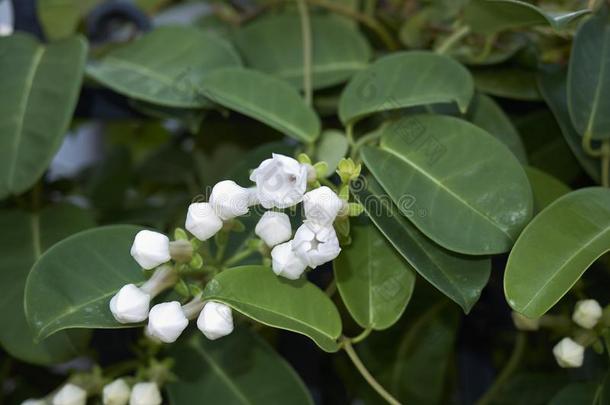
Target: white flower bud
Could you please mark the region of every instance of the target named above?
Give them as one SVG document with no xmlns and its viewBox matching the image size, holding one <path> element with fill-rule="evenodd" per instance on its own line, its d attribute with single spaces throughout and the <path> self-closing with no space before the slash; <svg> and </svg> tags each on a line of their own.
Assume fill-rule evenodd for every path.
<svg viewBox="0 0 610 405">
<path fill-rule="evenodd" d="M 328 187 L 323 186 L 306 193 L 303 198 L 303 203 L 306 219 L 317 224 L 327 226 L 332 225 L 336 217 L 345 204 L 343 200 L 339 198 L 335 192 Z"/>
<path fill-rule="evenodd" d="M 582 366 L 584 357 L 584 347 L 570 338 L 566 337 L 554 346 L 553 353 L 559 366 L 563 368 L 574 368 Z"/>
<path fill-rule="evenodd" d="M 27 399 L 20 404 L 23 405 L 46 405 L 48 404 L 45 400 L 41 399 Z"/>
<path fill-rule="evenodd" d="M 120 289 L 110 301 L 109 307 L 115 319 L 121 323 L 132 323 L 144 321 L 148 316 L 151 296 L 133 284 L 127 284 Z"/>
<path fill-rule="evenodd" d="M 267 209 L 275 207 L 280 208 L 286 208 L 294 205 L 302 201 L 307 186 L 308 170 L 306 165 L 300 163 L 295 159 L 279 154 L 272 154 L 272 158 L 264 160 L 250 175 L 250 179 L 256 183 L 256 192 L 261 205 Z"/>
<path fill-rule="evenodd" d="M 197 326 L 199 329 L 208 339 L 213 340 L 229 335 L 234 330 L 232 311 L 230 307 L 221 303 L 210 301 L 205 303 L 205 304 L 199 315 L 197 322 Z"/>
<path fill-rule="evenodd" d="M 289 217 L 284 213 L 270 211 L 266 211 L 263 215 L 255 227 L 255 234 L 263 240 L 268 247 L 273 247 L 280 243 L 287 241 L 292 237 L 292 230 Z"/>
<path fill-rule="evenodd" d="M 53 405 L 86 405 L 87 392 L 79 386 L 69 383 L 61 388 L 54 396 L 52 402 Z"/>
<path fill-rule="evenodd" d="M 148 382 L 144 383 L 138 383 L 133 386 L 129 403 L 131 405 L 159 405 L 162 403 L 162 399 L 161 394 L 158 387 L 156 383 L 152 382 Z"/>
<path fill-rule="evenodd" d="M 248 213 L 249 209 L 248 208 L 252 199 L 250 190 L 237 185 L 234 181 L 228 180 L 217 183 L 213 188 L 210 197 L 210 203 L 218 216 L 223 220 L 228 220 Z"/>
<path fill-rule="evenodd" d="M 271 252 L 273 272 L 277 275 L 293 280 L 298 279 L 306 269 L 307 264 L 298 257 L 293 250 L 293 241 L 289 241 L 274 247 Z"/>
<path fill-rule="evenodd" d="M 146 230 L 138 232 L 135 238 L 131 250 L 131 255 L 143 269 L 152 269 L 170 260 L 171 258 L 169 248 L 169 238 L 161 233 Z"/>
<path fill-rule="evenodd" d="M 512 315 L 513 322 L 516 328 L 517 329 L 523 331 L 534 331 L 539 329 L 539 318 L 533 319 L 528 318 L 521 314 L 517 312 L 513 311 L 511 315 Z"/>
<path fill-rule="evenodd" d="M 336 258 L 339 254 L 341 250 L 334 228 L 331 226 L 323 226 L 306 220 L 297 230 L 294 237 L 292 247 L 297 256 L 310 267 L 313 269 Z"/>
<path fill-rule="evenodd" d="M 593 299 L 588 299 L 586 300 L 581 300 L 576 303 L 574 312 L 572 316 L 572 320 L 577 324 L 582 327 L 586 329 L 592 329 L 598 322 L 601 319 L 603 310 L 597 301 Z"/>
<path fill-rule="evenodd" d="M 102 394 L 103 398 L 103 405 L 125 405 L 129 402 L 131 390 L 128 384 L 122 379 L 116 379 L 111 383 L 104 386 Z"/>
<path fill-rule="evenodd" d="M 177 339 L 188 325 L 188 320 L 184 314 L 180 303 L 176 301 L 161 303 L 152 307 L 149 314 L 148 333 L 165 343 L 174 343 Z"/>
<path fill-rule="evenodd" d="M 210 203 L 194 203 L 189 206 L 185 226 L 185 228 L 201 241 L 204 241 L 215 235 L 222 228 L 223 223 L 220 217 L 216 213 Z"/>
</svg>

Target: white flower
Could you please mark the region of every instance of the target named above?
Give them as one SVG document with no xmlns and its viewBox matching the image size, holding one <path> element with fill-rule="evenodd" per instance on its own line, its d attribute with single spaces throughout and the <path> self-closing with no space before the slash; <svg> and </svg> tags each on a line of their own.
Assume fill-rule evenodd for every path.
<svg viewBox="0 0 610 405">
<path fill-rule="evenodd" d="M 41 399 L 27 399 L 20 404 L 23 405 L 47 405 L 47 403 L 45 400 Z"/>
<path fill-rule="evenodd" d="M 592 329 L 598 322 L 602 316 L 602 308 L 596 300 L 592 299 L 585 300 L 577 301 L 575 308 L 572 318 L 573 321 L 580 326 L 586 329 Z"/>
<path fill-rule="evenodd" d="M 252 202 L 251 190 L 242 187 L 238 185 L 233 181 L 229 180 L 218 182 L 213 188 L 210 197 L 210 203 L 218 216 L 223 220 L 228 220 L 248 213 L 249 209 L 248 208 Z"/>
<path fill-rule="evenodd" d="M 295 159 L 279 154 L 272 154 L 272 158 L 264 160 L 250 175 L 250 179 L 256 183 L 256 192 L 261 205 L 267 209 L 275 207 L 280 208 L 286 208 L 294 205 L 302 201 L 307 186 L 308 170 L 306 165 L 300 163 Z"/>
<path fill-rule="evenodd" d="M 148 382 L 144 383 L 138 383 L 134 385 L 132 390 L 129 405 L 159 405 L 162 403 L 162 399 L 161 394 L 158 387 L 156 383 L 152 382 Z"/>
<path fill-rule="evenodd" d="M 217 302 L 209 301 L 204 306 L 199 315 L 197 322 L 197 326 L 206 337 L 211 340 L 214 340 L 227 335 L 231 333 L 234 328 L 231 308 L 226 305 Z"/>
<path fill-rule="evenodd" d="M 143 269 L 152 269 L 170 260 L 171 258 L 169 250 L 169 238 L 161 233 L 146 230 L 138 232 L 135 238 L 131 250 L 131 255 Z"/>
<path fill-rule="evenodd" d="M 86 405 L 87 392 L 79 386 L 69 383 L 61 388 L 54 396 L 52 402 L 53 405 Z"/>
<path fill-rule="evenodd" d="M 339 254 L 341 250 L 334 228 L 331 226 L 323 226 L 306 220 L 297 230 L 294 237 L 292 247 L 298 257 L 310 267 L 313 269 L 320 265 L 335 259 Z"/>
<path fill-rule="evenodd" d="M 204 241 L 215 235 L 222 227 L 223 225 L 222 219 L 218 217 L 211 205 L 208 203 L 194 203 L 189 206 L 185 226 L 187 230 L 200 240 Z"/>
<path fill-rule="evenodd" d="M 293 280 L 298 279 L 305 270 L 308 265 L 298 257 L 293 250 L 293 241 L 289 241 L 274 247 L 271 252 L 273 272 L 277 275 Z"/>
<path fill-rule="evenodd" d="M 128 384 L 122 379 L 117 379 L 112 382 L 108 384 L 103 387 L 103 405 L 125 405 L 129 402 L 131 390 Z"/>
<path fill-rule="evenodd" d="M 339 198 L 335 192 L 328 187 L 323 186 L 306 193 L 303 198 L 303 205 L 306 219 L 321 225 L 331 225 L 334 221 L 336 217 L 345 204 L 343 200 Z"/>
<path fill-rule="evenodd" d="M 267 246 L 272 247 L 277 245 L 290 239 L 292 235 L 292 229 L 288 215 L 279 212 L 267 211 L 263 215 L 255 227 L 255 234 L 263 240 Z"/>
<path fill-rule="evenodd" d="M 533 319 L 528 318 L 521 314 L 513 310 L 512 315 L 513 322 L 516 328 L 517 329 L 523 331 L 534 331 L 539 329 L 539 318 Z"/>
<path fill-rule="evenodd" d="M 116 320 L 121 323 L 132 323 L 144 321 L 148 316 L 150 302 L 151 296 L 133 284 L 127 284 L 120 289 L 110 301 L 109 307 Z"/>
<path fill-rule="evenodd" d="M 559 366 L 563 368 L 574 368 L 582 366 L 584 357 L 584 347 L 574 341 L 570 338 L 566 337 L 554 346 L 553 353 Z"/>
<path fill-rule="evenodd" d="M 148 331 L 150 334 L 165 343 L 174 343 L 188 325 L 188 320 L 184 314 L 180 303 L 176 301 L 161 303 L 152 307 L 149 314 Z"/>
</svg>

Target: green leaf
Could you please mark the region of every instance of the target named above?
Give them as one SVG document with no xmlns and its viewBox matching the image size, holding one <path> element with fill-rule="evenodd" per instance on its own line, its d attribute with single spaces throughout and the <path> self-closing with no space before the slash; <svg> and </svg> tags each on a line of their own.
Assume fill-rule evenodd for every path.
<svg viewBox="0 0 610 405">
<path fill-rule="evenodd" d="M 47 39 L 53 40 L 65 38 L 75 33 L 82 17 L 87 15 L 96 5 L 102 2 L 102 0 L 37 0 L 36 5 L 37 15 Z"/>
<path fill-rule="evenodd" d="M 35 332 L 35 336 L 41 339 L 61 330 L 71 328 L 122 328 L 131 326 L 120 324 L 116 321 L 109 310 L 109 301 L 121 287 L 129 283 L 140 284 L 145 281 L 144 273 L 130 255 L 130 248 L 136 233 L 143 228 L 127 225 L 117 225 L 97 228 L 82 232 L 61 241 L 45 252 L 32 269 L 26 283 L 25 294 L 25 311 L 29 322 Z"/>
<path fill-rule="evenodd" d="M 610 248 L 610 190 L 599 188 L 586 188 L 575 191 L 560 198 L 535 217 L 522 233 L 510 254 L 507 265 L 504 280 L 505 295 L 511 307 L 517 311 L 531 318 L 540 317 L 550 309 L 576 282 L 590 265 Z"/>
<path fill-rule="evenodd" d="M 250 67 L 288 81 L 297 88 L 301 88 L 303 84 L 303 50 L 300 17 L 294 13 L 272 15 L 258 19 L 237 31 L 235 38 L 236 45 L 243 56 L 246 64 Z M 314 90 L 335 85 L 348 80 L 354 73 L 367 67 L 371 54 L 370 46 L 364 36 L 355 28 L 342 19 L 331 15 L 311 15 L 312 46 L 312 79 Z"/>
<path fill-rule="evenodd" d="M 571 190 L 568 186 L 554 177 L 540 170 L 533 167 L 526 167 L 526 172 L 532 188 L 536 211 L 541 211 L 553 202 L 564 195 L 569 193 Z"/>
<path fill-rule="evenodd" d="M 170 26 L 158 28 L 131 43 L 107 53 L 101 60 L 91 63 L 87 67 L 87 74 L 104 85 L 126 96 L 164 106 L 188 108 L 208 107 L 210 103 L 198 90 L 202 80 L 210 73 L 220 68 L 241 65 L 238 54 L 226 40 L 193 27 Z"/>
<path fill-rule="evenodd" d="M 0 200 L 10 194 L 18 194 L 30 188 L 42 175 L 58 149 L 67 130 L 78 98 L 87 49 L 85 41 L 79 37 L 44 46 L 28 35 L 18 33 L 7 37 L 0 37 L 0 72 L 0 92 L 3 100 L 0 104 L 0 126 L 1 130 L 0 143 Z"/>
<path fill-rule="evenodd" d="M 536 76 L 537 72 L 518 67 L 504 66 L 496 66 L 492 67 L 471 69 L 478 92 L 479 91 L 494 96 L 525 101 L 536 101 L 541 99 L 536 84 Z"/>
<path fill-rule="evenodd" d="M 589 134 L 592 139 L 605 139 L 610 138 L 610 117 L 607 113 L 610 108 L 610 100 L 607 96 L 610 92 L 610 30 L 609 5 L 604 5 L 598 13 L 581 25 L 574 39 L 568 74 L 568 83 L 567 88 L 569 112 L 574 127 L 580 135 Z"/>
<path fill-rule="evenodd" d="M 427 236 L 440 245 L 452 251 L 468 254 L 490 254 L 506 252 L 511 248 L 523 228 L 532 217 L 533 201 L 531 189 L 523 168 L 507 148 L 483 130 L 465 121 L 453 117 L 436 115 L 418 115 L 391 122 L 379 129 L 382 133 L 380 147 L 363 147 L 361 153 L 367 167 L 403 213 Z"/>
<path fill-rule="evenodd" d="M 228 68 L 214 72 L 206 77 L 201 90 L 208 98 L 225 107 L 239 112 L 264 123 L 302 142 L 312 142 L 318 137 L 321 127 L 320 121 L 314 110 L 305 103 L 297 91 L 284 81 L 257 71 L 240 68 Z"/>
<path fill-rule="evenodd" d="M 585 382 L 579 383 L 571 383 L 563 388 L 553 397 L 549 403 L 549 405 L 566 405 L 589 404 L 594 404 L 596 393 L 598 387 L 597 383 Z"/>
<path fill-rule="evenodd" d="M 19 211 L 0 211 L 0 227 L 5 230 L 0 236 L 0 245 L 4 251 L 0 255 L 0 284 L 4 290 L 0 298 L 0 322 L 3 326 L 0 330 L 0 342 L 6 351 L 12 356 L 24 361 L 40 364 L 51 364 L 66 361 L 82 352 L 86 346 L 89 334 L 85 331 L 72 331 L 60 332 L 36 344 L 31 329 L 27 322 L 23 308 L 24 287 L 31 267 L 44 251 L 65 237 L 95 225 L 89 212 L 70 205 L 56 205 L 43 209 L 38 215 Z"/>
<path fill-rule="evenodd" d="M 377 330 L 385 329 L 391 326 L 400 318 L 410 299 L 415 285 L 415 275 L 412 268 L 373 225 L 369 222 L 361 225 L 352 224 L 350 231 L 352 242 L 349 246 L 345 247 L 334 263 L 335 280 L 342 299 L 352 316 L 360 326 Z"/>
<path fill-rule="evenodd" d="M 490 276 L 491 263 L 489 258 L 485 257 L 464 256 L 444 249 L 431 241 L 415 228 L 405 217 L 400 214 L 387 195 L 373 178 L 369 177 L 365 184 L 356 183 L 352 190 L 356 198 L 363 206 L 368 216 L 391 244 L 413 267 L 420 275 L 455 302 L 467 313 L 477 301 Z"/>
<path fill-rule="evenodd" d="M 346 156 L 349 146 L 347 139 L 344 133 L 339 131 L 330 129 L 323 131 L 318 142 L 316 160 L 326 162 L 329 166 L 325 175 L 330 176 L 335 173 L 338 163 Z"/>
<path fill-rule="evenodd" d="M 204 291 L 204 299 L 218 301 L 230 306 L 237 311 L 266 325 L 292 331 L 308 336 L 325 351 L 330 352 L 338 351 L 339 347 L 336 341 L 341 333 L 341 321 L 338 311 L 332 302 L 323 292 L 303 278 L 293 281 L 275 275 L 270 268 L 262 266 L 245 266 L 228 269 L 213 278 L 207 285 Z"/>
<path fill-rule="evenodd" d="M 289 404 L 309 405 L 313 402 L 305 386 L 293 369 L 262 339 L 246 329 L 246 324 L 239 326 L 234 333 L 214 342 L 207 340 L 197 331 L 189 340 L 171 346 L 170 354 L 176 365 L 172 370 L 179 380 L 168 385 L 167 389 L 171 405 L 188 405 L 202 402 L 222 404 L 242 404 L 246 405 Z"/>
<path fill-rule="evenodd" d="M 339 117 L 344 124 L 351 123 L 372 113 L 428 104 L 447 102 L 455 102 L 463 113 L 466 110 L 474 93 L 473 79 L 467 69 L 450 57 L 424 51 L 412 51 L 408 52 L 398 52 L 379 59 L 368 68 L 356 74 L 350 81 L 342 93 L 339 108 Z"/>
</svg>

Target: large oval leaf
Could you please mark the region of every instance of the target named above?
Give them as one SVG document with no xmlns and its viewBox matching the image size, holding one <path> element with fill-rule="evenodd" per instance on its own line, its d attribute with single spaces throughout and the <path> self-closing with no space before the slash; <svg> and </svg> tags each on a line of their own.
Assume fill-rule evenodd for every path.
<svg viewBox="0 0 610 405">
<path fill-rule="evenodd" d="M 79 233 L 60 242 L 47 251 L 33 267 L 27 280 L 25 292 L 25 309 L 28 320 L 38 338 L 44 338 L 60 330 L 71 328 L 119 328 L 130 326 L 117 323 L 108 307 L 110 299 L 123 286 L 130 283 L 139 284 L 145 281 L 144 274 L 128 252 L 134 237 L 141 228 L 136 226 L 117 225 L 97 228 Z"/>
<path fill-rule="evenodd" d="M 610 249 L 610 190 L 599 188 L 585 188 L 568 194 L 556 201 L 539 214 L 525 229 L 512 250 L 508 260 L 504 281 L 505 295 L 510 305 L 517 311 L 531 318 L 540 317 L 550 309 L 574 284 L 594 261 Z"/>
<path fill-rule="evenodd" d="M 420 275 L 455 302 L 467 313 L 477 301 L 490 276 L 491 262 L 488 257 L 466 256 L 451 252 L 439 246 L 427 238 L 401 214 L 381 187 L 373 178 L 368 178 L 366 183 L 353 189 L 355 197 L 363 206 L 368 216 L 391 244 L 413 267 Z"/>
<path fill-rule="evenodd" d="M 324 350 L 328 352 L 338 351 L 339 347 L 336 341 L 339 337 L 342 329 L 340 316 L 332 301 L 318 288 L 304 279 L 293 281 L 276 276 L 270 268 L 262 266 L 244 266 L 228 269 L 216 276 L 207 285 L 204 291 L 204 299 L 222 302 L 247 316 L 267 325 L 303 334 L 311 338 Z"/>
<path fill-rule="evenodd" d="M 28 35 L 18 33 L 8 37 L 0 37 L 0 93 L 2 97 L 0 104 L 0 199 L 10 194 L 20 193 L 28 189 L 41 177 L 60 145 L 69 125 L 77 100 L 83 72 L 87 49 L 85 41 L 79 37 L 44 46 Z"/>
<path fill-rule="evenodd" d="M 541 170 L 534 167 L 529 166 L 525 169 L 532 188 L 534 198 L 535 208 L 537 212 L 541 211 L 553 202 L 564 195 L 569 193 L 571 189 L 561 181 Z"/>
<path fill-rule="evenodd" d="M 353 242 L 343 249 L 340 255 L 334 262 L 334 270 L 336 283 L 343 301 L 352 316 L 360 326 L 377 330 L 385 329 L 391 326 L 399 319 L 411 297 L 415 283 L 415 275 L 412 268 L 373 225 L 368 220 L 366 224 L 359 224 L 351 226 L 350 233 Z"/>
<path fill-rule="evenodd" d="M 126 96 L 156 104 L 173 107 L 193 108 L 208 106 L 210 102 L 197 90 L 204 76 L 221 67 L 240 66 L 241 62 L 237 53 L 228 42 L 212 34 L 208 34 L 194 27 L 175 27 L 157 28 L 136 41 L 108 53 L 102 59 L 87 66 L 87 74 L 104 85 Z"/>
<path fill-rule="evenodd" d="M 493 254 L 508 251 L 525 225 L 532 216 L 533 200 L 529 182 L 522 167 L 510 151 L 497 140 L 481 129 L 465 121 L 452 117 L 436 115 L 406 117 L 383 126 L 380 147 L 363 147 L 362 156 L 367 167 L 403 213 L 425 234 L 440 245 L 452 251 L 469 254 Z"/>
<path fill-rule="evenodd" d="M 302 142 L 312 142 L 318 137 L 321 127 L 320 121 L 314 110 L 307 106 L 296 90 L 284 81 L 254 70 L 238 68 L 226 68 L 213 73 L 206 77 L 203 83 L 202 92 L 210 99 L 223 106 L 241 113 L 258 120 Z"/>
<path fill-rule="evenodd" d="M 94 226 L 94 221 L 88 212 L 70 205 L 58 205 L 46 208 L 36 214 L 19 211 L 4 211 L 0 213 L 0 228 L 8 231 L 0 233 L 0 245 L 2 249 L 0 256 L 0 284 L 2 291 L 0 298 L 0 322 L 3 326 L 0 330 L 0 342 L 6 351 L 20 360 L 40 364 L 49 364 L 63 362 L 81 353 L 86 346 L 88 333 L 84 331 L 72 331 L 60 332 L 38 343 L 34 343 L 34 336 L 26 319 L 23 305 L 26 280 L 31 267 L 44 251 L 60 240 L 84 229 Z"/>
<path fill-rule="evenodd" d="M 259 19 L 239 30 L 236 34 L 236 44 L 248 66 L 286 80 L 296 87 L 301 88 L 303 84 L 303 59 L 301 23 L 298 15 L 290 13 L 273 15 Z M 312 81 L 314 90 L 338 84 L 347 80 L 356 72 L 367 67 L 371 54 L 371 49 L 365 37 L 355 28 L 342 19 L 331 15 L 311 15 L 312 46 Z"/>
<path fill-rule="evenodd" d="M 574 40 L 568 73 L 568 85 L 567 89 L 569 110 L 573 125 L 579 134 L 590 134 L 593 139 L 605 139 L 610 138 L 610 115 L 606 112 L 610 111 L 610 100 L 607 96 L 610 92 L 610 58 L 606 55 L 610 54 L 610 26 L 608 6 L 604 5 L 597 14 L 585 22 L 579 29 Z"/>
<path fill-rule="evenodd" d="M 339 117 L 344 124 L 355 121 L 367 115 L 377 112 L 429 104 L 445 102 L 455 102 L 463 113 L 465 112 L 474 93 L 473 79 L 467 69 L 451 58 L 430 52 L 420 51 L 394 53 L 378 60 L 367 69 L 356 74 L 348 84 L 341 96 L 339 108 Z"/>
<path fill-rule="evenodd" d="M 172 346 L 170 353 L 176 364 L 173 369 L 178 381 L 168 385 L 167 389 L 171 405 L 188 405 L 200 403 L 205 399 L 205 403 L 255 405 L 282 404 L 309 405 L 313 402 L 305 386 L 293 369 L 265 341 L 246 329 L 244 324 L 233 333 L 215 342 L 207 340 L 198 331 L 189 339 Z"/>
</svg>

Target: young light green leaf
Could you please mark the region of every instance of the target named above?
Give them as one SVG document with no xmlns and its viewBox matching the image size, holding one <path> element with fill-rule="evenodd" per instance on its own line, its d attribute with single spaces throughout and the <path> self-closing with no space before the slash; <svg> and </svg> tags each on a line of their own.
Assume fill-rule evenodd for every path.
<svg viewBox="0 0 610 405">
<path fill-rule="evenodd" d="M 332 352 L 339 350 L 337 340 L 342 332 L 341 320 L 337 309 L 330 299 L 323 292 L 303 278 L 293 281 L 285 279 L 274 274 L 270 268 L 262 266 L 244 266 L 227 269 L 213 278 L 207 285 L 204 291 L 204 299 L 222 302 L 239 312 L 266 325 L 292 331 L 308 336 L 325 351 Z"/>
<path fill-rule="evenodd" d="M 135 234 L 143 228 L 127 225 L 117 225 L 97 228 L 81 232 L 61 241 L 45 252 L 31 270 L 25 289 L 25 310 L 27 318 L 37 337 L 41 339 L 63 329 L 76 328 L 119 328 L 130 327 L 116 322 L 109 308 L 109 301 L 120 288 L 129 283 L 140 284 L 145 281 L 144 273 L 129 253 Z"/>
<path fill-rule="evenodd" d="M 585 188 L 570 193 L 557 200 L 535 217 L 522 233 L 509 256 L 504 279 L 504 287 L 507 300 L 513 309 L 531 318 L 536 318 L 545 314 L 578 280 L 589 266 L 598 258 L 610 249 L 610 190 L 599 188 Z"/>
<path fill-rule="evenodd" d="M 571 190 L 568 186 L 554 177 L 534 167 L 529 166 L 525 169 L 532 188 L 534 199 L 535 208 L 537 212 L 541 211 L 557 199 L 570 192 Z"/>
<path fill-rule="evenodd" d="M 409 219 L 427 236 L 440 245 L 452 251 L 467 254 L 494 254 L 509 251 L 520 232 L 532 216 L 533 206 L 532 192 L 525 172 L 515 157 L 504 145 L 481 129 L 465 121 L 453 117 L 436 115 L 420 115 L 400 119 L 389 123 L 378 130 L 382 132 L 380 147 L 363 147 L 361 154 L 366 165 L 376 179 L 387 192 L 403 214 Z"/>
<path fill-rule="evenodd" d="M 209 75 L 204 79 L 201 91 L 211 100 L 225 107 L 239 112 L 264 123 L 302 142 L 312 142 L 318 137 L 321 127 L 319 118 L 313 109 L 307 105 L 297 91 L 284 81 L 257 71 L 240 68 L 227 68 L 215 72 Z"/>
<path fill-rule="evenodd" d="M 399 109 L 414 106 L 446 102 L 455 102 L 463 113 L 467 109 L 474 92 L 473 80 L 467 69 L 450 57 L 424 51 L 412 51 L 408 52 L 399 52 L 379 59 L 368 68 L 356 74 L 350 81 L 341 95 L 339 107 L 339 117 L 344 124 L 352 123 L 365 116 L 378 112 Z"/>
<path fill-rule="evenodd" d="M 7 37 L 0 37 L 0 72 L 0 93 L 2 97 L 0 104 L 0 128 L 2 128 L 0 139 L 0 198 L 23 192 L 29 188 L 40 178 L 58 149 L 68 128 L 77 101 L 81 83 L 87 50 L 87 45 L 82 38 L 78 37 L 44 46 L 28 35 L 17 33 Z"/>
<path fill-rule="evenodd" d="M 353 224 L 350 229 L 351 244 L 343 249 L 340 255 L 334 262 L 334 270 L 336 283 L 342 299 L 353 318 L 360 326 L 377 330 L 385 329 L 391 326 L 400 318 L 410 299 L 415 285 L 415 275 L 411 266 L 392 246 L 369 220 L 365 223 Z"/>
</svg>

